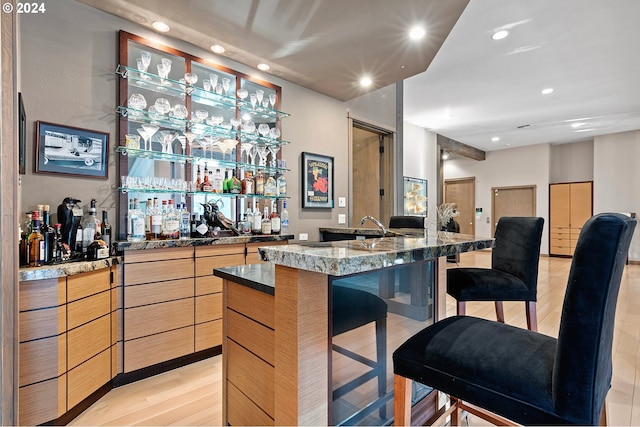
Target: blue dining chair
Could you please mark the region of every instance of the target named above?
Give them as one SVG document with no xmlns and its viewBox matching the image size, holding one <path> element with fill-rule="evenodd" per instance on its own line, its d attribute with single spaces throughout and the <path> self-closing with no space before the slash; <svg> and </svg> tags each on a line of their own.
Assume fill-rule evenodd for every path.
<svg viewBox="0 0 640 427">
<path fill-rule="evenodd" d="M 591 217 L 582 228 L 572 260 L 557 339 L 535 332 L 501 323 L 468 316 L 454 316 L 441 320 L 412 336 L 393 353 L 395 425 L 410 425 L 411 381 L 415 380 L 451 396 L 451 406 L 441 413 L 438 421 L 451 414 L 451 425 L 459 425 L 462 409 L 495 423 L 513 422 L 526 425 L 594 425 L 606 422 L 605 399 L 611 383 L 612 371 L 612 346 L 617 298 L 627 253 L 637 220 L 617 213 L 606 213 Z"/>
</svg>

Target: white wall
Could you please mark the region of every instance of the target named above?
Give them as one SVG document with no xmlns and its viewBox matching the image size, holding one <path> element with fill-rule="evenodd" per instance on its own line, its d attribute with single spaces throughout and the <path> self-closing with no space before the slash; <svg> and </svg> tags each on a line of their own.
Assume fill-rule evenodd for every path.
<svg viewBox="0 0 640 427">
<path fill-rule="evenodd" d="M 594 213 L 609 212 L 634 212 L 640 215 L 640 171 L 638 167 L 640 163 L 640 130 L 595 137 L 594 145 Z M 640 229 L 636 228 L 629 253 L 629 260 L 640 261 Z"/>
<path fill-rule="evenodd" d="M 476 218 L 476 235 L 491 236 L 491 224 L 486 221 L 491 219 L 491 188 L 496 187 L 505 187 L 525 185 L 536 185 L 536 215 L 545 218 L 545 227 L 541 247 L 541 253 L 548 254 L 548 202 L 549 166 L 550 144 L 541 144 L 525 147 L 487 152 L 486 161 L 477 161 L 466 158 L 448 160 L 444 162 L 444 179 L 476 177 L 476 207 L 482 208 L 483 212 L 481 216 Z"/>
<path fill-rule="evenodd" d="M 403 172 L 404 176 L 415 178 L 424 179 L 428 180 L 428 222 L 434 222 L 436 218 L 437 188 L 438 170 L 437 166 L 439 151 L 435 134 L 423 128 L 404 122 L 403 125 Z"/>
<path fill-rule="evenodd" d="M 565 144 L 552 145 L 550 153 L 550 183 L 578 182 L 585 181 L 593 181 L 594 171 L 594 146 L 593 139 L 589 141 Z"/>
<path fill-rule="evenodd" d="M 292 142 L 281 150 L 291 172 L 287 174 L 290 199 L 288 203 L 292 233 L 308 232 L 310 241 L 318 238 L 318 227 L 337 225 L 337 213 L 348 213 L 348 208 L 300 210 L 300 153 L 304 151 L 333 156 L 335 160 L 335 206 L 339 196 L 348 197 L 348 112 L 355 114 L 362 120 L 395 127 L 395 86 L 380 89 L 346 103 L 317 93 L 219 56 L 189 44 L 149 31 L 145 28 L 71 0 L 57 0 L 47 4 L 47 14 L 20 17 L 20 62 L 18 71 L 27 115 L 27 174 L 22 176 L 20 212 L 31 210 L 39 203 L 51 204 L 53 212 L 65 196 L 76 196 L 85 203 L 95 196 L 99 210 L 108 210 L 111 220 L 115 222 L 119 176 L 114 148 L 118 145 L 115 111 L 118 79 L 115 74 L 117 62 L 118 30 L 125 30 L 250 75 L 254 75 L 282 87 L 282 110 L 292 114 L 282 122 L 283 138 Z M 93 180 L 33 173 L 35 121 L 40 120 L 110 133 L 109 180 Z"/>
</svg>

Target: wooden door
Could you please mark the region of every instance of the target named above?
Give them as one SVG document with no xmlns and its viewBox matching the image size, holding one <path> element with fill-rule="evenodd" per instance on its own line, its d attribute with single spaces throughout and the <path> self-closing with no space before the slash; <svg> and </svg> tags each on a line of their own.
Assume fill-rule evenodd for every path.
<svg viewBox="0 0 640 427">
<path fill-rule="evenodd" d="M 592 215 L 592 182 L 578 182 L 569 184 L 571 186 L 570 195 L 570 227 L 574 229 L 580 229 L 584 224 Z"/>
<path fill-rule="evenodd" d="M 445 181 L 445 194 L 444 201 L 448 203 L 456 203 L 457 209 L 460 214 L 456 219 L 460 226 L 460 233 L 475 235 L 475 177 L 470 178 L 452 179 Z"/>
<path fill-rule="evenodd" d="M 552 184 L 550 187 L 550 219 L 549 217 L 550 228 L 554 228 L 558 227 L 565 228 L 570 228 L 570 184 Z"/>
<path fill-rule="evenodd" d="M 355 127 L 353 129 L 353 158 L 352 168 L 353 190 L 352 205 L 353 225 L 358 226 L 361 218 L 367 215 L 371 215 L 379 219 L 381 210 L 380 201 L 380 144 L 378 134 Z M 365 227 L 376 227 L 372 222 L 366 222 Z"/>
<path fill-rule="evenodd" d="M 536 196 L 536 186 L 519 186 L 513 187 L 492 188 L 492 235 L 495 235 L 495 227 L 499 219 L 503 216 L 535 216 L 536 210 L 535 198 Z"/>
</svg>

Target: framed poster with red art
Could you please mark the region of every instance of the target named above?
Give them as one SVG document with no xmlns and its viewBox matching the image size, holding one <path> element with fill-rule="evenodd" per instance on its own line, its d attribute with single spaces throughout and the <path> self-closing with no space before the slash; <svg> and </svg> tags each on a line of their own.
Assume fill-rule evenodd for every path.
<svg viewBox="0 0 640 427">
<path fill-rule="evenodd" d="M 303 152 L 301 153 L 302 163 L 301 173 L 302 177 L 302 208 L 333 208 L 334 178 L 333 174 L 334 166 L 334 158 L 332 157 Z"/>
</svg>

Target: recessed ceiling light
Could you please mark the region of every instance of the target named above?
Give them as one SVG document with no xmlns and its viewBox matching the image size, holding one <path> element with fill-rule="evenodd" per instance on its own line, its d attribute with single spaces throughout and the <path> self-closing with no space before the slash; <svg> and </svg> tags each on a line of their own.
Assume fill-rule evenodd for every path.
<svg viewBox="0 0 640 427">
<path fill-rule="evenodd" d="M 169 25 L 161 21 L 155 21 L 152 23 L 152 27 L 156 30 L 160 32 L 168 32 L 170 29 Z"/>
<path fill-rule="evenodd" d="M 555 91 L 554 90 L 553 88 L 546 88 L 542 90 L 541 93 L 542 94 L 547 95 L 545 94 L 550 94 Z"/>
<path fill-rule="evenodd" d="M 415 26 L 410 29 L 409 33 L 409 37 L 413 40 L 417 40 L 421 39 L 426 35 L 426 31 L 424 27 L 420 26 Z"/>
<path fill-rule="evenodd" d="M 360 79 L 360 85 L 363 87 L 367 87 L 371 85 L 372 84 L 372 80 L 370 77 L 366 76 Z"/>
<path fill-rule="evenodd" d="M 443 152 L 442 157 L 443 160 L 447 160 L 449 157 L 449 153 L 447 152 Z"/>
<path fill-rule="evenodd" d="M 214 53 L 221 54 L 225 52 L 225 48 L 222 46 L 218 44 L 214 44 L 210 46 L 210 50 L 214 52 Z"/>
<path fill-rule="evenodd" d="M 265 63 L 261 63 L 257 65 L 257 68 L 262 71 L 268 71 L 270 68 L 271 67 L 267 64 Z"/>
<path fill-rule="evenodd" d="M 500 138 L 498 137 L 492 137 L 491 140 L 492 142 L 496 142 L 500 141 Z"/>
<path fill-rule="evenodd" d="M 492 35 L 492 39 L 495 40 L 500 40 L 505 38 L 508 36 L 509 32 L 505 30 L 501 30 L 496 32 Z"/>
</svg>

